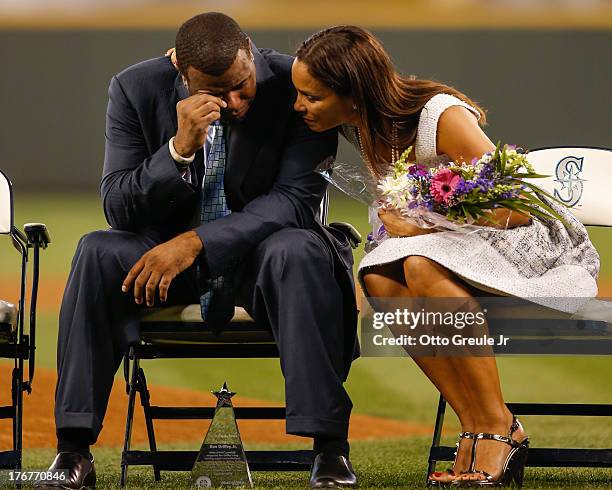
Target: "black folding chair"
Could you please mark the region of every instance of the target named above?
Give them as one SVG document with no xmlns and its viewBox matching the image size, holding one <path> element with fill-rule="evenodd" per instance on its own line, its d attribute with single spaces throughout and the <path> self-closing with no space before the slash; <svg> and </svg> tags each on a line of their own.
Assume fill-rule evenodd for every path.
<svg viewBox="0 0 612 490">
<path fill-rule="evenodd" d="M 530 162 L 538 173 L 552 176 L 534 182 L 571 207 L 573 213 L 584 225 L 602 228 L 612 239 L 612 202 L 608 189 L 612 164 L 612 151 L 600 148 L 574 147 L 556 147 L 533 150 L 528 155 Z M 612 448 L 530 448 L 527 463 L 531 467 L 612 467 Z M 509 410 L 516 415 L 583 416 L 612 417 L 612 404 L 514 403 L 507 403 Z M 612 355 L 612 326 L 607 314 L 596 324 L 597 336 L 587 336 L 565 340 L 556 340 L 555 344 L 566 354 L 597 355 Z M 440 395 L 432 444 L 430 450 L 427 476 L 433 472 L 438 461 L 453 461 L 455 447 L 439 446 L 447 401 Z M 520 348 L 526 354 L 542 348 L 541 338 L 534 336 L 530 338 L 526 328 Z M 563 325 L 560 319 L 550 330 L 555 331 Z M 584 322 L 585 333 L 591 324 Z"/>
<path fill-rule="evenodd" d="M 244 309 L 237 306 L 230 326 L 220 335 L 214 335 L 202 319 L 199 304 L 192 305 L 161 308 L 145 309 L 140 324 L 141 342 L 130 347 L 124 361 L 124 371 L 128 396 L 128 405 L 124 447 L 121 463 L 121 486 L 126 484 L 128 466 L 133 465 L 149 465 L 153 467 L 155 480 L 161 480 L 160 471 L 190 471 L 193 466 L 199 451 L 157 451 L 153 421 L 162 419 L 189 420 L 213 419 L 215 407 L 181 407 L 152 405 L 144 371 L 140 364 L 141 359 L 175 358 L 276 358 L 280 355 L 268 326 L 256 324 Z M 290 451 L 245 451 L 250 469 L 256 471 L 294 471 L 309 470 L 313 460 L 312 450 L 294 450 Z M 138 451 L 130 449 L 132 426 L 137 393 L 143 408 L 150 451 Z M 249 419 L 268 420 L 285 418 L 285 407 L 236 407 L 235 412 L 237 419 Z M 344 232 L 355 249 L 361 241 L 358 231 L 347 223 L 333 223 L 329 225 Z M 326 194 L 319 209 L 322 222 L 326 222 L 328 207 L 328 197 Z"/>
<path fill-rule="evenodd" d="M 0 407 L 0 419 L 12 419 L 13 449 L 6 451 L 0 451 L 0 469 L 18 469 L 22 466 L 23 392 L 31 393 L 35 364 L 35 343 L 36 307 L 39 273 L 39 250 L 46 248 L 50 241 L 45 225 L 34 223 L 24 225 L 25 234 L 14 226 L 12 185 L 7 176 L 0 170 L 0 235 L 8 235 L 21 257 L 21 272 L 20 293 L 17 306 L 7 301 L 0 300 L 0 358 L 14 359 L 14 366 L 11 377 L 11 405 Z M 26 286 L 27 266 L 30 247 L 33 249 L 32 286 L 31 290 L 29 334 L 25 331 Z M 24 382 L 24 365 L 28 360 L 28 380 Z"/>
</svg>

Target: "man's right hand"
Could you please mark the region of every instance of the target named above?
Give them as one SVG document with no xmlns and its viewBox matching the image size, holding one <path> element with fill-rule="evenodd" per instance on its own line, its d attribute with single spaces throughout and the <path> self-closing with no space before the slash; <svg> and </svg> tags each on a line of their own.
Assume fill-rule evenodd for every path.
<svg viewBox="0 0 612 490">
<path fill-rule="evenodd" d="M 204 146 L 209 126 L 215 121 L 219 120 L 221 108 L 227 107 L 226 102 L 219 98 L 202 92 L 199 92 L 177 103 L 177 111 L 178 129 L 174 141 L 175 150 L 183 157 L 188 158 L 198 150 Z"/>
</svg>

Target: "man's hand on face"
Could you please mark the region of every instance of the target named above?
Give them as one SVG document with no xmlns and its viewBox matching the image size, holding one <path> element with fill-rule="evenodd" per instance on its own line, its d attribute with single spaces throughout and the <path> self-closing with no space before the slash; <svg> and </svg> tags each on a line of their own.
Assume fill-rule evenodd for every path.
<svg viewBox="0 0 612 490">
<path fill-rule="evenodd" d="M 133 287 L 136 304 L 143 304 L 143 295 L 147 306 L 153 307 L 156 290 L 159 284 L 159 297 L 162 302 L 166 302 L 168 290 L 173 279 L 180 273 L 187 269 L 201 252 L 203 247 L 202 241 L 194 231 L 189 231 L 151 249 L 140 258 L 128 273 L 122 285 L 122 290 L 125 294 Z"/>
<path fill-rule="evenodd" d="M 177 112 L 178 128 L 174 141 L 175 150 L 183 157 L 188 158 L 198 150 L 204 146 L 209 126 L 215 121 L 219 120 L 221 116 L 221 109 L 227 107 L 227 103 L 220 98 L 201 92 L 199 92 L 191 96 L 178 102 L 176 108 Z"/>
</svg>

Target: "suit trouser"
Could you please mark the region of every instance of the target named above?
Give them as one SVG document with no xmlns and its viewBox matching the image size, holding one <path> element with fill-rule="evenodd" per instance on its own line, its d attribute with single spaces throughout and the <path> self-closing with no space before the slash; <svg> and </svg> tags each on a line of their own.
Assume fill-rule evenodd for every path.
<svg viewBox="0 0 612 490">
<path fill-rule="evenodd" d="M 279 349 L 281 368 L 284 376 L 287 413 L 286 423 L 287 433 L 308 436 L 346 437 L 352 404 L 343 386 L 346 377 L 344 353 L 344 328 L 342 316 L 342 293 L 334 277 L 334 261 L 328 246 L 311 230 L 285 229 L 275 233 L 259 244 L 240 267 L 235 279 L 237 302 L 245 307 L 257 322 L 269 324 Z M 73 261 L 60 312 L 58 346 L 58 379 L 55 409 L 56 428 L 90 428 L 95 440 L 101 430 L 115 374 L 129 345 L 139 341 L 138 308 L 131 293 L 121 293 L 121 284 L 134 263 L 147 251 L 159 243 L 154 239 L 129 232 L 108 230 L 90 233 L 80 240 Z M 192 267 L 175 278 L 169 291 L 167 304 L 182 304 L 198 301 L 197 281 Z"/>
</svg>

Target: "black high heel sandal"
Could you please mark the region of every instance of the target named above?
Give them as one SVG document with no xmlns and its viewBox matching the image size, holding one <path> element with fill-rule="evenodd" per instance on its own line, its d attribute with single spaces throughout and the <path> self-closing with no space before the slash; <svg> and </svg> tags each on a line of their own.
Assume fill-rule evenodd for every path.
<svg viewBox="0 0 612 490">
<path fill-rule="evenodd" d="M 514 482 L 518 487 L 522 486 L 524 470 L 527 458 L 529 442 L 528 437 L 519 442 L 512 438 L 512 434 L 523 427 L 515 416 L 513 420 L 508 436 L 503 436 L 498 434 L 484 433 L 477 434 L 474 443 L 471 466 L 467 473 L 483 474 L 485 478 L 478 480 L 454 480 L 451 485 L 455 487 L 502 487 L 509 486 Z M 511 449 L 504 462 L 502 474 L 496 479 L 490 474 L 482 470 L 474 469 L 478 444 L 479 440 L 495 440 L 510 445 Z"/>
<path fill-rule="evenodd" d="M 427 483 L 427 487 L 447 487 L 451 485 L 453 480 L 446 481 L 438 480 L 431 478 L 438 472 L 435 472 L 428 476 Z M 453 465 L 454 467 L 456 462 L 459 449 L 460 441 L 462 439 L 470 439 L 475 441 L 476 435 L 475 433 L 466 431 L 459 434 L 458 439 L 456 443 L 456 449 L 454 453 L 455 459 Z M 457 476 L 452 468 L 448 468 L 445 472 L 451 476 L 453 478 Z M 473 450 L 474 446 L 472 442 L 472 457 L 469 459 L 473 459 Z M 440 476 L 444 473 L 444 472 L 440 472 Z"/>
</svg>

